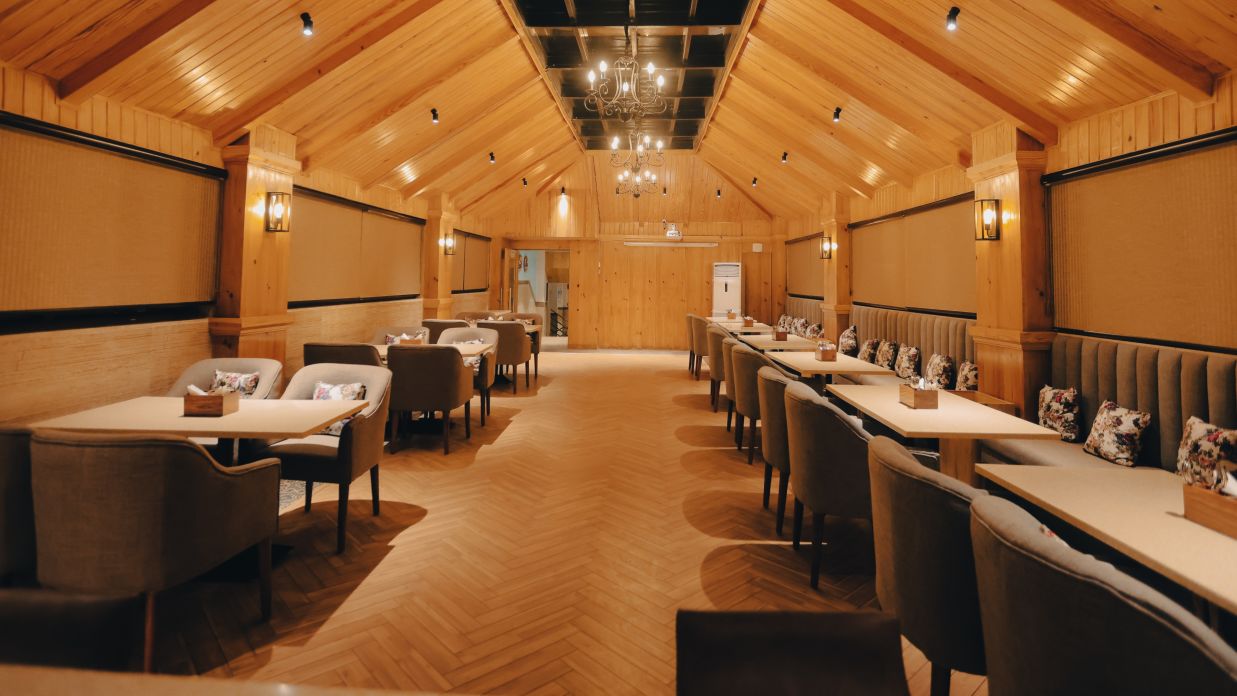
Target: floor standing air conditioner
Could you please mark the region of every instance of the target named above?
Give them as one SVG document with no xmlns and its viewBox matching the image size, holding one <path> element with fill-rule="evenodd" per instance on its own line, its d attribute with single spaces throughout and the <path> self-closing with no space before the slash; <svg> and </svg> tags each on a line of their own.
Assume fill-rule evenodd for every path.
<svg viewBox="0 0 1237 696">
<path fill-rule="evenodd" d="M 743 311 L 742 303 L 741 266 L 740 262 L 715 262 L 713 266 L 713 295 L 712 316 L 717 317 L 725 317 L 730 310 L 742 315 Z"/>
</svg>

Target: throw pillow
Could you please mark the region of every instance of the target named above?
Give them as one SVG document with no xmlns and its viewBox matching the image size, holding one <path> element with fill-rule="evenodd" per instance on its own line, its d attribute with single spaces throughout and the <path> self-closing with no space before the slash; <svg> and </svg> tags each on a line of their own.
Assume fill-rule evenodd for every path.
<svg viewBox="0 0 1237 696">
<path fill-rule="evenodd" d="M 786 314 L 781 314 L 777 322 L 776 329 L 784 331 L 789 331 L 791 326 L 792 318 Z"/>
<path fill-rule="evenodd" d="M 904 345 L 898 350 L 895 368 L 895 374 L 904 379 L 917 379 L 919 375 L 920 351 L 917 347 Z"/>
<path fill-rule="evenodd" d="M 1063 441 L 1070 442 L 1077 442 L 1079 434 L 1079 404 L 1077 388 L 1056 389 L 1046 385 L 1039 391 L 1038 414 L 1039 424 L 1043 426 L 1059 432 Z"/>
<path fill-rule="evenodd" d="M 1131 467 L 1136 464 L 1141 447 L 1141 433 L 1150 424 L 1151 414 L 1121 407 L 1111 401 L 1106 400 L 1100 407 L 1089 435 L 1084 445 L 1084 451 L 1123 466 Z"/>
<path fill-rule="evenodd" d="M 798 336 L 803 336 L 806 334 L 808 327 L 808 322 L 806 318 L 796 318 L 792 325 L 792 333 Z"/>
<path fill-rule="evenodd" d="M 869 339 L 864 342 L 858 354 L 858 359 L 871 363 L 875 363 L 876 354 L 880 341 L 876 339 Z"/>
<path fill-rule="evenodd" d="M 317 381 L 313 391 L 312 400 L 361 400 L 365 398 L 366 388 L 363 383 L 331 384 Z M 341 436 L 344 426 L 352 419 L 348 418 L 335 423 L 323 430 L 322 434 L 337 436 Z"/>
<path fill-rule="evenodd" d="M 875 364 L 888 369 L 893 369 L 895 360 L 899 349 L 899 343 L 892 341 L 880 340 L 876 355 Z"/>
<path fill-rule="evenodd" d="M 1185 426 L 1177 457 L 1177 470 L 1189 483 L 1232 495 L 1237 493 L 1228 487 L 1237 488 L 1237 443 L 1237 429 L 1225 429 L 1204 421 L 1196 416 L 1191 416 Z"/>
<path fill-rule="evenodd" d="M 219 370 L 215 370 L 213 383 L 211 389 L 217 389 L 240 392 L 243 397 L 252 396 L 259 382 L 259 372 L 249 373 L 227 372 Z"/>
<path fill-rule="evenodd" d="M 838 341 L 839 351 L 844 354 L 853 357 L 857 356 L 859 351 L 859 347 L 857 339 L 857 327 L 853 324 L 841 334 Z"/>
<path fill-rule="evenodd" d="M 973 391 L 978 389 L 978 369 L 976 364 L 969 361 L 964 361 L 960 366 L 958 370 L 956 389 L 962 391 Z"/>
<path fill-rule="evenodd" d="M 924 376 L 927 388 L 948 390 L 953 383 L 955 368 L 953 358 L 947 355 L 933 354 L 929 360 L 924 372 Z"/>
<path fill-rule="evenodd" d="M 401 333 L 400 335 L 386 334 L 385 337 L 385 344 L 389 346 L 403 340 L 407 340 L 412 337 L 405 333 Z"/>
<path fill-rule="evenodd" d="M 822 328 L 821 324 L 817 323 L 809 326 L 805 333 L 805 337 L 811 339 L 820 337 L 822 333 Z"/>
</svg>

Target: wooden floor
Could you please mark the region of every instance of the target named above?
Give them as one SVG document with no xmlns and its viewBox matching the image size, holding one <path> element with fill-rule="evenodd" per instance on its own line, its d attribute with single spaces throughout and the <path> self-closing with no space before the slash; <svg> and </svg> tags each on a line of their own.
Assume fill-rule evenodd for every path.
<svg viewBox="0 0 1237 696">
<path fill-rule="evenodd" d="M 224 578 L 198 581 L 163 595 L 157 660 L 162 671 L 266 680 L 472 693 L 672 693 L 674 682 L 674 615 L 677 608 L 838 610 L 875 605 L 869 530 L 865 526 L 832 521 L 820 592 L 807 587 L 808 556 L 773 533 L 773 514 L 760 507 L 761 469 L 735 450 L 723 416 L 708 409 L 708 380 L 691 381 L 682 353 L 545 353 L 540 378 L 531 390 L 495 395 L 492 419 L 465 443 L 462 426 L 455 429 L 452 454 L 443 457 L 438 438 L 429 437 L 381 463 L 381 516 L 370 516 L 367 486 L 354 486 L 348 551 L 334 556 L 334 486 L 319 487 L 310 515 L 294 509 L 280 517 L 281 542 L 294 546 L 274 572 L 275 612 L 269 625 L 258 622 L 255 583 Z M 913 693 L 928 693 L 928 670 L 921 654 L 909 645 L 903 654 Z M 981 678 L 956 674 L 954 694 L 987 693 Z"/>
</svg>

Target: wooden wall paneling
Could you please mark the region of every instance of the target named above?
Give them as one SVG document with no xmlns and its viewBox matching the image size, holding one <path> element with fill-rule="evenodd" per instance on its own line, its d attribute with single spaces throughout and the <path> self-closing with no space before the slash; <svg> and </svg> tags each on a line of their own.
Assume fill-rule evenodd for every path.
<svg viewBox="0 0 1237 696">
<path fill-rule="evenodd" d="M 600 346 L 600 322 L 603 314 L 611 309 L 602 303 L 602 281 L 600 263 L 600 244 L 595 241 L 573 241 L 571 245 L 571 284 L 569 290 L 569 316 L 568 347 L 581 349 L 596 348 Z"/>
<path fill-rule="evenodd" d="M 313 170 L 297 172 L 292 179 L 295 185 L 399 213 L 425 219 L 428 209 L 428 202 L 421 198 L 406 198 L 394 189 L 385 186 L 363 187 L 360 181 L 335 170 L 318 168 Z"/>
<path fill-rule="evenodd" d="M 956 166 L 947 166 L 916 176 L 909 188 L 901 185 L 891 185 L 877 189 L 871 199 L 854 196 L 849 197 L 850 219 L 856 221 L 879 217 L 972 191 L 974 186 L 966 174 L 966 170 Z"/>
<path fill-rule="evenodd" d="M 543 118 L 518 128 L 512 129 L 487 143 L 488 149 L 473 153 L 439 177 L 426 181 L 426 186 L 451 193 L 454 201 L 458 194 L 477 188 L 490 189 L 497 181 L 508 181 L 518 177 L 519 172 L 533 165 L 569 141 L 556 121 Z M 489 163 L 488 152 L 494 152 L 495 163 Z"/>
<path fill-rule="evenodd" d="M 419 325 L 422 320 L 422 299 L 411 299 L 353 304 L 331 305 L 293 309 L 289 311 L 291 322 L 287 330 L 287 347 L 284 365 L 284 376 L 286 380 L 303 366 L 303 344 L 310 342 L 371 342 L 376 331 L 385 327 Z"/>
<path fill-rule="evenodd" d="M 459 193 L 455 199 L 460 202 L 462 215 L 483 219 L 487 213 L 503 209 L 509 206 L 529 203 L 541 190 L 551 190 L 550 184 L 581 158 L 578 147 L 572 142 L 560 147 L 548 156 L 514 176 L 498 181 L 488 190 L 478 193 L 479 187 Z"/>
<path fill-rule="evenodd" d="M 423 313 L 426 318 L 454 318 L 454 299 L 452 294 L 456 254 L 448 255 L 442 241 L 453 236 L 458 222 L 458 215 L 446 194 L 437 194 L 429 197 L 429 208 L 426 225 L 422 237 L 422 287 Z"/>
<path fill-rule="evenodd" d="M 684 234 L 705 234 L 696 230 L 701 222 L 735 222 L 768 217 L 751 202 L 745 192 L 738 190 L 709 171 L 710 167 L 698 156 L 677 151 L 669 151 L 664 156 L 665 163 L 654 170 L 658 177 L 658 191 L 639 197 L 613 194 L 618 170 L 611 165 L 609 153 L 591 153 L 595 189 L 598 193 L 598 216 L 602 222 L 617 221 L 642 224 L 647 234 L 662 235 L 661 220 L 668 220 L 683 225 L 690 221 L 694 226 Z M 714 193 L 717 187 L 723 188 L 723 197 L 719 202 Z M 666 196 L 660 193 L 661 186 L 666 187 Z"/>
<path fill-rule="evenodd" d="M 731 152 L 720 146 L 726 135 L 721 129 L 715 128 L 711 139 L 700 147 L 699 155 L 716 173 L 713 178 L 726 186 L 719 186 L 723 191 L 723 200 L 728 193 L 747 197 L 769 218 L 775 213 L 783 216 L 804 214 L 812 204 L 813 193 L 805 192 L 805 198 L 800 198 L 790 191 L 790 187 L 782 188 L 775 183 L 787 175 L 765 176 L 766 187 L 750 187 L 750 178 L 753 168 L 750 164 L 744 164 Z M 693 196 L 693 210 L 716 204 L 709 201 L 710 196 L 716 200 L 716 190 L 699 187 L 699 193 Z M 747 175 L 748 186 L 744 187 L 739 182 Z M 803 183 L 795 183 L 794 188 L 802 190 Z"/>
<path fill-rule="evenodd" d="M 497 308 L 497 306 L 491 304 L 490 299 L 490 294 L 487 290 L 482 292 L 460 293 L 453 294 L 453 303 L 452 310 L 457 315 L 464 312 L 481 312 Z"/>
</svg>

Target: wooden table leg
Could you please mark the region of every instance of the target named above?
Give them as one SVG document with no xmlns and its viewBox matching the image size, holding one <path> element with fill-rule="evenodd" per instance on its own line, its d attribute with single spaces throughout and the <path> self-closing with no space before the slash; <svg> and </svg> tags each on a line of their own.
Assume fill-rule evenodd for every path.
<svg viewBox="0 0 1237 696">
<path fill-rule="evenodd" d="M 975 439 L 940 439 L 939 444 L 941 459 L 941 472 L 973 486 L 978 485 L 978 478 L 975 472 L 975 464 L 979 458 L 979 442 Z"/>
</svg>

